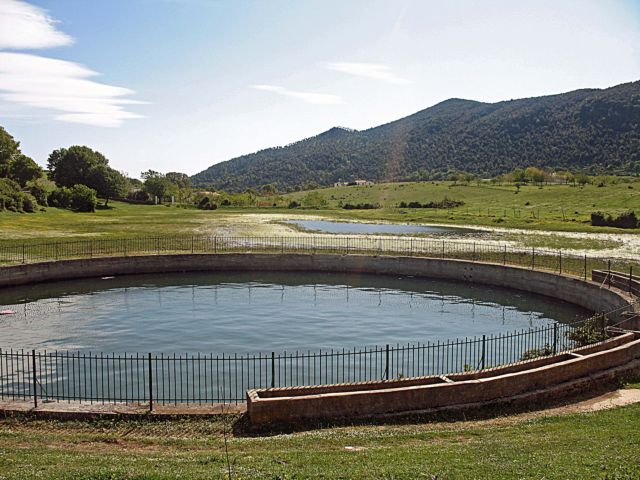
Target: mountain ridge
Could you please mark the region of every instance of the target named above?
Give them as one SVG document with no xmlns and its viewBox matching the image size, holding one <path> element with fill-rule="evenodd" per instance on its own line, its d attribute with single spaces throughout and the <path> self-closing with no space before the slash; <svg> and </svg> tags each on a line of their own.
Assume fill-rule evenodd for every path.
<svg viewBox="0 0 640 480">
<path fill-rule="evenodd" d="M 317 135 L 280 147 L 272 147 L 215 164 L 192 177 L 192 183 L 233 191 L 273 184 L 282 191 L 315 184 L 329 185 L 337 181 L 364 178 L 375 181 L 429 180 L 445 178 L 451 171 L 466 171 L 483 176 L 491 176 L 527 166 L 578 170 L 594 173 L 601 171 L 613 173 L 640 174 L 640 80 L 602 89 L 587 88 L 553 95 L 508 100 L 492 103 L 456 98 L 451 98 L 402 118 L 364 130 L 354 130 L 343 127 L 334 127 Z"/>
</svg>

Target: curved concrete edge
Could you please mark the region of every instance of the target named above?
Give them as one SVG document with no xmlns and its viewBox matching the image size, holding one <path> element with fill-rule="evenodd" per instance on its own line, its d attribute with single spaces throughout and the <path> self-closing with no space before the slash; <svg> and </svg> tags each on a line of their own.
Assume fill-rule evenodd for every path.
<svg viewBox="0 0 640 480">
<path fill-rule="evenodd" d="M 342 389 L 340 385 L 315 386 L 312 390 L 297 387 L 255 390 L 247 391 L 247 412 L 252 425 L 285 424 L 330 419 L 372 417 L 384 415 L 406 415 L 418 412 L 466 408 L 471 405 L 493 406 L 518 400 L 524 397 L 532 400 L 550 395 L 578 391 L 597 384 L 597 379 L 612 375 L 640 371 L 640 333 L 630 332 L 599 344 L 597 350 L 579 349 L 543 359 L 538 359 L 518 364 L 518 370 L 513 372 L 514 364 L 496 368 L 488 372 L 472 372 L 468 374 L 455 374 L 444 377 L 427 377 L 395 381 L 386 389 L 383 381 L 376 385 L 359 385 L 357 389 Z"/>
<path fill-rule="evenodd" d="M 633 301 L 633 297 L 615 288 L 602 288 L 600 283 L 545 271 L 495 264 L 466 261 L 420 257 L 319 254 L 277 254 L 225 253 L 221 254 L 187 254 L 121 257 L 107 257 L 27 264 L 0 268 L 0 287 L 6 287 L 43 282 L 95 277 L 133 274 L 201 271 L 285 271 L 362 273 L 424 277 L 469 282 L 505 287 L 540 294 L 570 302 L 592 311 L 609 311 L 629 305 Z"/>
</svg>

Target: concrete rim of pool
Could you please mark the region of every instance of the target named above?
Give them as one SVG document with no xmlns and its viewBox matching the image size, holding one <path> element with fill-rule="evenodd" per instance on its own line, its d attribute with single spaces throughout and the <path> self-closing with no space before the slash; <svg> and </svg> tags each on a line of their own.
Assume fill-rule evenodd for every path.
<svg viewBox="0 0 640 480">
<path fill-rule="evenodd" d="M 612 286 L 608 288 L 598 281 L 586 280 L 550 272 L 496 264 L 420 257 L 318 254 L 268 254 L 225 253 L 221 254 L 190 254 L 82 259 L 19 265 L 0 268 L 0 287 L 74 278 L 143 273 L 203 271 L 283 271 L 352 272 L 437 278 L 508 287 L 562 299 L 596 312 L 606 312 L 630 306 L 636 301 L 634 297 Z M 253 391 L 248 394 L 249 417 L 258 424 L 306 419 L 370 416 L 407 413 L 432 408 L 432 404 L 418 399 L 426 387 L 433 395 L 434 385 L 445 393 L 467 387 L 471 393 L 462 396 L 446 394 L 451 400 L 435 405 L 439 410 L 486 402 L 503 403 L 516 397 L 537 392 L 548 396 L 549 392 L 562 390 L 574 393 L 593 387 L 593 378 L 599 378 L 604 383 L 614 381 L 620 374 L 639 371 L 640 341 L 636 332 L 624 332 L 609 341 L 590 347 L 594 351 L 561 353 L 541 366 L 538 359 L 515 372 L 498 372 L 490 378 L 455 379 L 421 379 L 429 385 L 404 385 L 380 390 L 377 384 L 352 393 L 332 391 L 338 386 L 326 385 L 310 394 L 295 393 L 290 389 L 274 389 L 272 398 L 264 391 Z M 505 389 L 502 382 L 513 382 L 514 374 L 518 379 L 519 391 Z M 393 408 L 383 399 L 389 396 L 393 391 Z M 493 397 L 481 394 L 487 387 L 493 392 Z M 347 409 L 336 406 L 336 398 L 340 398 Z M 483 384 L 483 389 L 460 386 Z M 315 415 L 277 412 L 315 412 Z M 638 330 L 637 322 L 629 330 Z M 254 405 L 261 405 L 259 415 Z M 594 279 L 602 272 L 593 272 Z M 540 382 L 541 375 L 548 380 Z"/>
</svg>

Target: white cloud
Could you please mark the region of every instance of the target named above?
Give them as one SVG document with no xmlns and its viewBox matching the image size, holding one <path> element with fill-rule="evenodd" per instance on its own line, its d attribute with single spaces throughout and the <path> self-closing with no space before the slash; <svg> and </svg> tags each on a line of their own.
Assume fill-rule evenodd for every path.
<svg viewBox="0 0 640 480">
<path fill-rule="evenodd" d="M 275 93 L 279 95 L 286 96 L 302 100 L 307 103 L 319 105 L 338 105 L 344 103 L 341 97 L 336 95 L 290 90 L 281 86 L 269 85 L 252 85 L 251 88 L 264 91 Z"/>
<path fill-rule="evenodd" d="M 368 63 L 331 62 L 324 65 L 327 69 L 344 73 L 351 75 L 369 78 L 395 84 L 408 84 L 412 83 L 411 81 L 394 74 L 388 66 L 380 64 Z"/>
<path fill-rule="evenodd" d="M 60 121 L 86 124 L 97 126 L 115 127 L 121 125 L 124 120 L 141 117 L 125 109 L 124 105 L 144 103 L 125 98 L 135 93 L 130 89 L 104 84 L 91 80 L 99 74 L 75 62 L 56 59 L 30 54 L 0 51 L 0 96 L 7 101 L 29 107 L 56 111 L 54 118 Z M 25 2 L 17 0 L 0 0 L 0 50 L 46 48 L 71 44 L 72 38 L 55 28 L 54 21 L 42 10 Z"/>
<path fill-rule="evenodd" d="M 129 89 L 107 85 L 90 80 L 96 73 L 76 63 L 34 55 L 20 53 L 0 52 L 0 90 L 3 99 L 28 106 L 49 109 L 64 112 L 54 117 L 59 120 L 101 126 L 119 126 L 123 120 L 139 116 L 125 110 L 122 105 L 141 103 L 124 97 L 135 93 Z"/>
<path fill-rule="evenodd" d="M 0 49 L 28 49 L 47 48 L 68 45 L 74 41 L 71 37 L 55 28 L 55 21 L 39 8 L 18 0 L 0 0 Z"/>
</svg>

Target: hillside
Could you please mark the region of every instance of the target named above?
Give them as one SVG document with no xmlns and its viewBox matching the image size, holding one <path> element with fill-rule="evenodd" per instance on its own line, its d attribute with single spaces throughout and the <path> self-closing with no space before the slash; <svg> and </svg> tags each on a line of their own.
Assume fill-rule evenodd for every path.
<svg viewBox="0 0 640 480">
<path fill-rule="evenodd" d="M 454 170 L 468 171 L 483 176 L 493 176 L 520 167 L 532 166 L 583 170 L 588 173 L 603 171 L 610 173 L 640 173 L 640 80 L 602 90 L 586 89 L 556 95 L 491 103 L 451 99 L 396 121 L 363 131 L 356 131 L 336 127 L 318 135 L 283 147 L 271 148 L 216 164 L 192 177 L 193 183 L 234 191 L 271 183 L 284 190 L 312 183 L 327 185 L 340 180 L 363 178 L 378 181 L 439 179 Z"/>
</svg>

